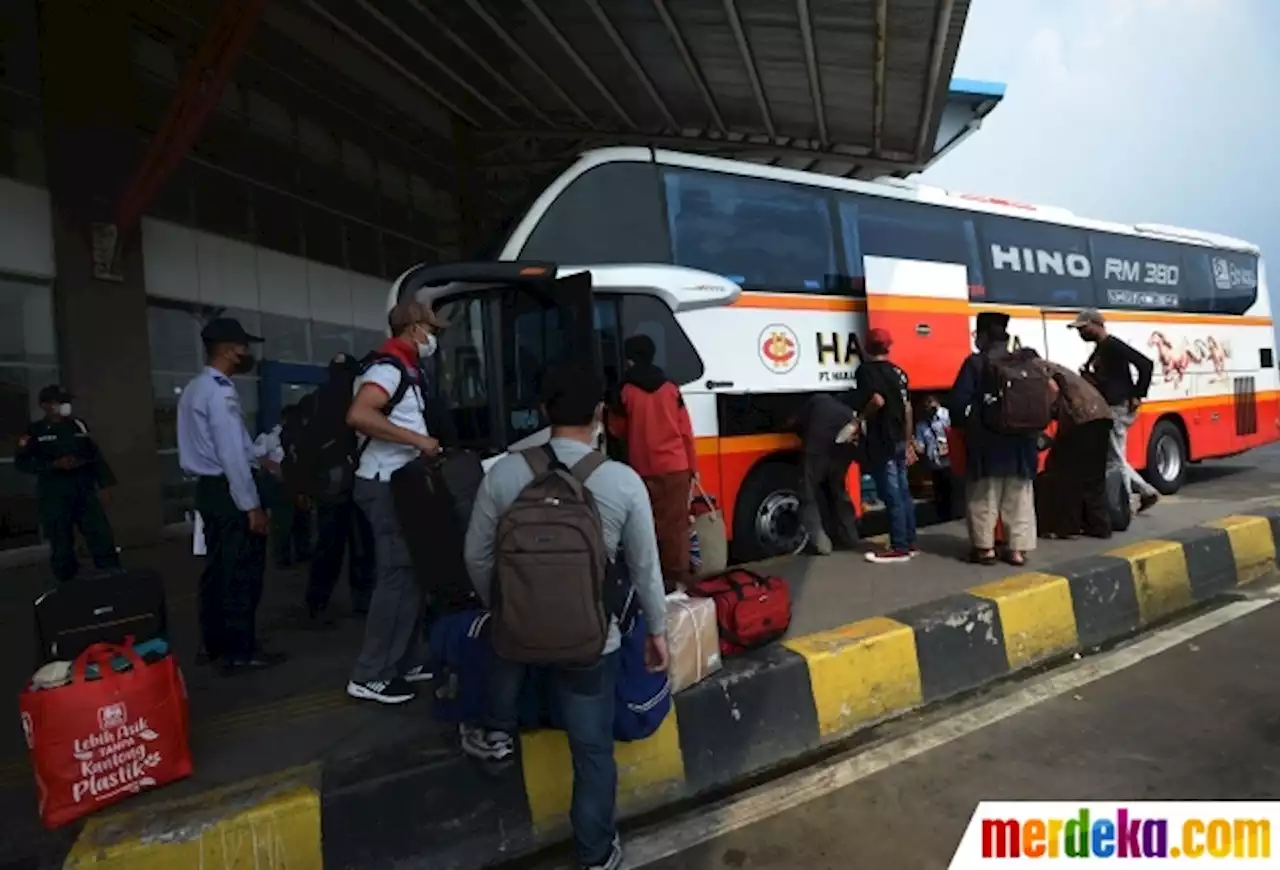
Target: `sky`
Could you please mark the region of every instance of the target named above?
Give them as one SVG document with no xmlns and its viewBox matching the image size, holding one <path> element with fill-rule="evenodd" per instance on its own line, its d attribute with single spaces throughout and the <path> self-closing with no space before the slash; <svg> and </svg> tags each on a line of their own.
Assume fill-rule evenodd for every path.
<svg viewBox="0 0 1280 870">
<path fill-rule="evenodd" d="M 1274 46 L 1280 30 L 1280 0 L 973 0 L 954 75 L 1006 83 L 1006 97 L 975 134 L 923 175 L 922 181 L 947 188 L 1065 207 L 1082 216 L 1129 223 L 1154 222 L 1223 233 L 1258 244 L 1268 261 L 1280 256 L 1280 165 L 1268 146 L 1280 141 L 1280 53 Z"/>
</svg>

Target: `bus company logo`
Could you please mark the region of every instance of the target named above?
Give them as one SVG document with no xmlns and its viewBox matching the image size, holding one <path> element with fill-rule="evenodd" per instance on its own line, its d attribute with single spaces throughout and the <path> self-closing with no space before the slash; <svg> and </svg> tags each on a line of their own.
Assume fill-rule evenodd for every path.
<svg viewBox="0 0 1280 870">
<path fill-rule="evenodd" d="M 793 370 L 799 362 L 799 341 L 793 330 L 783 324 L 771 324 L 763 330 L 758 341 L 758 349 L 761 360 L 765 367 L 776 374 L 784 374 Z"/>
<path fill-rule="evenodd" d="M 1228 259 L 1221 257 L 1212 257 L 1212 271 L 1216 288 L 1225 291 L 1239 288 L 1251 290 L 1258 286 L 1257 270 L 1245 267 L 1243 268 Z"/>
<path fill-rule="evenodd" d="M 1232 287 L 1230 263 L 1222 257 L 1214 257 L 1212 260 L 1212 268 L 1215 284 L 1218 289 L 1227 290 Z"/>
</svg>

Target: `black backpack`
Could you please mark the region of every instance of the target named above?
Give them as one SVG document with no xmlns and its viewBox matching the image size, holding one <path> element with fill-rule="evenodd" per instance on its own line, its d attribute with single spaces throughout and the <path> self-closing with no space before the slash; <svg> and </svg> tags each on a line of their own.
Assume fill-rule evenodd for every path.
<svg viewBox="0 0 1280 870">
<path fill-rule="evenodd" d="M 1032 349 L 1022 349 L 984 359 L 983 373 L 982 420 L 987 428 L 1000 433 L 1034 436 L 1045 429 L 1051 421 L 1058 390 L 1049 370 Z"/>
<path fill-rule="evenodd" d="M 382 411 L 387 415 L 405 396 L 408 390 L 419 379 L 396 357 L 374 351 L 367 355 L 355 365 L 330 366 L 328 379 L 316 392 L 315 412 L 301 430 L 285 461 L 294 467 L 285 469 L 286 476 L 298 482 L 299 489 L 305 494 L 322 499 L 340 499 L 350 492 L 356 468 L 369 439 L 361 438 L 345 421 L 354 397 L 356 379 L 376 363 L 393 365 L 400 374 L 399 384 Z"/>
</svg>

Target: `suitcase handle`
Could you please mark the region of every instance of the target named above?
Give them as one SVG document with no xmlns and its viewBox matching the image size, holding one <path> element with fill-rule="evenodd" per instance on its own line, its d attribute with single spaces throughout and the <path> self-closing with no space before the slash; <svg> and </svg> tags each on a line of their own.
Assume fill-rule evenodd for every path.
<svg viewBox="0 0 1280 870">
<path fill-rule="evenodd" d="M 72 671 L 72 683 L 79 684 L 87 681 L 86 669 L 90 663 L 97 663 L 99 670 L 99 679 L 105 678 L 108 672 L 115 673 L 111 665 L 112 656 L 121 656 L 130 662 L 131 668 L 127 675 L 136 675 L 146 667 L 144 660 L 135 651 L 133 645 L 134 638 L 130 634 L 123 645 L 108 643 L 95 643 L 86 648 L 75 660 Z M 126 676 L 117 672 L 116 676 Z"/>
</svg>

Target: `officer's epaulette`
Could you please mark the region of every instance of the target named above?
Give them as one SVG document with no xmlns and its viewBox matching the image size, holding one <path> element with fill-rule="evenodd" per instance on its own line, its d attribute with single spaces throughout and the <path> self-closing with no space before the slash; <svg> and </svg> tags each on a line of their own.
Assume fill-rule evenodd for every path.
<svg viewBox="0 0 1280 870">
<path fill-rule="evenodd" d="M 214 377 L 215 382 L 222 386 L 226 387 L 233 386 L 233 382 L 227 377 L 221 374 L 215 374 Z"/>
</svg>

